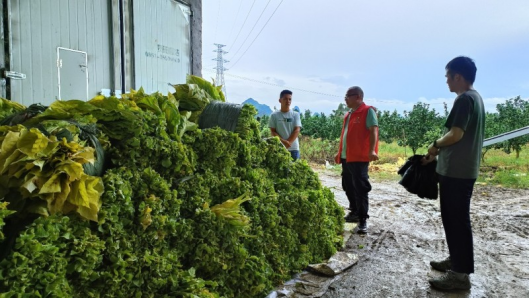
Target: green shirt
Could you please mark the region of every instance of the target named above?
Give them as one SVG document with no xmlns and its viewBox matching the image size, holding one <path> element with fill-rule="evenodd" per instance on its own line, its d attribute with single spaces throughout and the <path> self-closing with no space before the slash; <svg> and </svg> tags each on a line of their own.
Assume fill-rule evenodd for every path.
<svg viewBox="0 0 530 298">
<path fill-rule="evenodd" d="M 350 109 L 347 120 L 346 121 L 344 129 L 341 155 L 341 159 L 346 159 L 346 152 L 347 146 L 346 137 L 347 139 L 348 126 L 351 114 L 355 111 L 352 109 Z M 368 111 L 366 121 L 366 128 L 368 129 L 373 126 L 378 126 L 378 122 L 376 114 L 374 110 L 375 109 L 369 108 Z"/>
<path fill-rule="evenodd" d="M 464 135 L 458 142 L 450 146 L 440 148 L 436 171 L 441 175 L 454 178 L 467 179 L 476 179 L 478 176 L 481 157 L 481 152 L 484 138 L 485 116 L 483 101 L 478 92 L 474 90 L 469 90 L 456 98 L 450 113 L 445 124 L 447 132 L 453 127 L 458 127 L 464 130 Z"/>
</svg>

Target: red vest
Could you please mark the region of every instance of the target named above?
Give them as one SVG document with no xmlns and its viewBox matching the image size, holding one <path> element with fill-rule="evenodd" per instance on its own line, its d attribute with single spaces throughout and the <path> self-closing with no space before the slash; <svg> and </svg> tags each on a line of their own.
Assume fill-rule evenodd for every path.
<svg viewBox="0 0 530 298">
<path fill-rule="evenodd" d="M 370 148 L 369 135 L 369 130 L 366 126 L 366 122 L 368 111 L 372 107 L 362 103 L 355 111 L 351 113 L 350 119 L 348 123 L 346 156 L 346 162 L 369 162 L 369 152 Z M 344 130 L 350 111 L 345 116 L 340 140 L 339 151 L 335 159 L 336 163 L 341 163 L 341 155 L 343 142 Z M 378 131 L 377 131 L 375 148 L 375 152 L 378 153 Z"/>
</svg>

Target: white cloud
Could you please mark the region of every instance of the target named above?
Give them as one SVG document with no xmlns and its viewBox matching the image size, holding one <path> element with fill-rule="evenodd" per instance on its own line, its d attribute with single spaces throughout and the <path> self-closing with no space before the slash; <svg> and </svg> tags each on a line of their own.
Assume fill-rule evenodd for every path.
<svg viewBox="0 0 530 298">
<path fill-rule="evenodd" d="M 517 94 L 528 97 L 529 81 L 529 4 L 528 0 L 499 1 L 495 0 L 468 0 L 426 1 L 408 0 L 388 2 L 339 0 L 321 4 L 299 0 L 283 1 L 273 16 L 273 12 L 281 0 L 272 0 L 265 10 L 266 1 L 223 0 L 221 6 L 217 1 L 203 0 L 203 64 L 205 77 L 215 77 L 213 43 L 226 44 L 227 60 L 225 78 L 228 100 L 239 103 L 251 97 L 272 107 L 278 104 L 279 91 L 290 88 L 293 92 L 293 105 L 316 112 L 329 113 L 344 101 L 343 96 L 348 87 L 354 84 L 366 87 L 366 101 L 381 110 L 398 111 L 409 110 L 419 101 L 428 103 L 442 114 L 444 101 L 450 106 L 454 99 L 443 83 L 444 65 L 456 55 L 468 55 L 475 59 L 479 70 L 476 86 L 484 98 L 486 111 L 495 112 L 495 105 Z M 250 30 L 263 11 L 263 16 L 249 35 Z M 247 43 L 240 46 L 248 35 Z M 263 27 L 270 16 L 269 24 Z M 247 23 L 242 26 L 247 15 Z"/>
</svg>

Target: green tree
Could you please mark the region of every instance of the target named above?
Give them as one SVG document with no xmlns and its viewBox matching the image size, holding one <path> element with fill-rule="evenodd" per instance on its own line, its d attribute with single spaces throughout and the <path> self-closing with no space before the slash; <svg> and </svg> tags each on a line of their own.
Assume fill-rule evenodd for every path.
<svg viewBox="0 0 530 298">
<path fill-rule="evenodd" d="M 428 145 L 443 134 L 443 130 L 442 119 L 434 109 L 429 110 L 429 104 L 418 102 L 410 112 L 404 111 L 404 116 L 401 125 L 404 131 L 404 139 L 398 140 L 398 144 L 401 146 L 409 146 L 415 155 L 418 149 Z"/>
<path fill-rule="evenodd" d="M 391 114 L 389 111 L 378 111 L 379 136 L 380 140 L 387 143 L 391 143 L 400 139 L 402 139 L 403 133 L 402 127 L 403 117 L 398 114 L 395 109 Z"/>
<path fill-rule="evenodd" d="M 301 113 L 301 116 L 304 116 L 301 118 L 311 118 L 312 114 L 311 116 L 311 111 L 308 109 L 306 109 L 303 115 Z"/>
<path fill-rule="evenodd" d="M 347 112 L 349 111 L 349 109 L 344 103 L 340 103 L 337 109 L 332 111 L 332 116 L 338 117 L 342 119 Z"/>
<path fill-rule="evenodd" d="M 264 115 L 260 117 L 259 116 L 257 120 L 259 121 L 260 125 L 260 132 L 261 137 L 270 137 L 271 135 L 269 125 L 270 115 Z"/>
<path fill-rule="evenodd" d="M 498 113 L 498 123 L 502 131 L 501 133 L 507 132 L 524 127 L 529 125 L 529 104 L 528 100 L 524 100 L 518 95 L 517 97 L 509 99 L 504 103 L 496 106 Z M 500 147 L 508 154 L 512 151 L 516 151 L 516 156 L 518 159 L 522 147 L 530 141 L 528 135 L 524 135 L 501 143 Z"/>
<path fill-rule="evenodd" d="M 341 103 L 336 110 L 333 110 L 331 114 L 327 116 L 323 113 L 311 115 L 311 111 L 306 110 L 302 119 L 302 131 L 304 135 L 309 136 L 313 138 L 318 138 L 330 140 L 335 140 L 339 138 L 341 133 L 344 115 L 349 109 L 345 105 Z"/>
<path fill-rule="evenodd" d="M 485 117 L 486 115 L 485 124 L 485 139 L 493 137 L 502 133 L 502 129 L 501 124 L 499 120 L 499 114 L 497 113 L 492 113 L 486 112 Z M 502 143 L 492 145 L 488 146 L 482 148 L 482 160 L 484 163 L 486 153 L 491 149 L 496 148 L 496 149 L 501 148 L 502 148 Z"/>
</svg>

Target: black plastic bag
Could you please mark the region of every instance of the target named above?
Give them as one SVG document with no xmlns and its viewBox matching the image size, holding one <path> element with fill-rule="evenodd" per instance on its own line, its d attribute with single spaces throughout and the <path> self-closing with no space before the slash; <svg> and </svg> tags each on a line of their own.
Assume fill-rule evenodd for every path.
<svg viewBox="0 0 530 298">
<path fill-rule="evenodd" d="M 421 198 L 434 199 L 438 199 L 438 176 L 436 172 L 436 167 L 437 161 L 435 160 L 423 166 L 421 162 L 423 155 L 415 155 L 407 159 L 409 160 L 398 170 L 398 174 L 402 176 L 401 180 L 399 182 L 405 189 L 411 193 L 416 194 Z"/>
<path fill-rule="evenodd" d="M 200 116 L 199 121 L 199 128 L 203 129 L 216 127 L 217 126 L 225 130 L 235 132 L 237 127 L 238 121 L 243 105 L 238 104 L 221 102 L 217 101 L 213 101 L 205 107 Z"/>
</svg>

